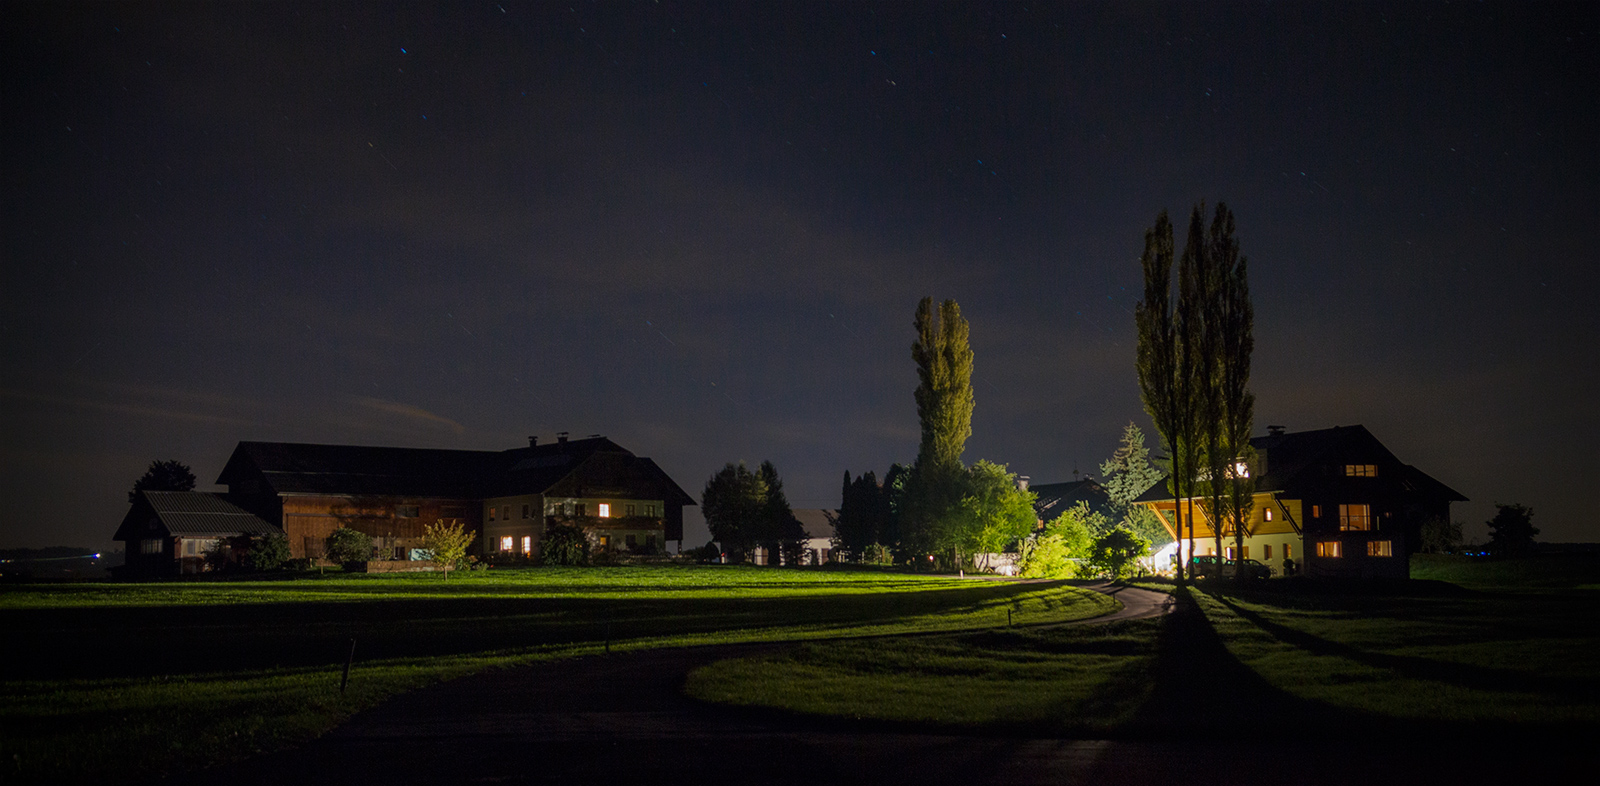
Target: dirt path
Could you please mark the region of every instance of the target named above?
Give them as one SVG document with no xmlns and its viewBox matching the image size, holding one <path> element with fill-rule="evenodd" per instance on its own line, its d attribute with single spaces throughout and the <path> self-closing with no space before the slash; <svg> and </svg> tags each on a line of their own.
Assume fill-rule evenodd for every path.
<svg viewBox="0 0 1600 786">
<path fill-rule="evenodd" d="M 682 696 L 681 687 L 688 671 L 715 660 L 783 649 L 787 644 L 657 650 L 569 660 L 477 675 L 400 696 L 300 748 L 166 781 L 187 784 L 492 784 L 578 783 L 615 785 L 668 783 L 719 784 L 1163 784 L 1442 782 L 1447 770 L 1457 783 L 1476 783 L 1491 771 L 1479 767 L 1445 766 L 1434 756 L 1421 757 L 1399 740 L 1367 747 L 1269 734 L 1270 742 L 1203 729 L 1173 729 L 1172 741 L 1031 739 L 990 735 L 924 733 L 701 704 Z M 1097 622 L 1166 613 L 1168 596 L 1130 588 L 1115 589 L 1125 608 Z M 1182 703 L 1184 682 L 1200 675 L 1187 670 L 1160 685 L 1150 711 L 1161 714 L 1163 702 Z M 1195 630 L 1179 630 L 1180 637 L 1202 635 Z M 1181 650 L 1194 642 L 1169 641 Z M 1282 720 L 1269 710 L 1267 722 Z"/>
</svg>

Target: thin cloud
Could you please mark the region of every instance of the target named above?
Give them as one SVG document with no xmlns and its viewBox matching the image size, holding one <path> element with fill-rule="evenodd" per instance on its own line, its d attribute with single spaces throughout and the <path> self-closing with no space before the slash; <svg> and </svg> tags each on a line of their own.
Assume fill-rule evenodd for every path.
<svg viewBox="0 0 1600 786">
<path fill-rule="evenodd" d="M 464 426 L 453 420 L 416 406 L 387 400 L 368 397 L 358 397 L 354 400 L 359 405 L 382 412 L 428 423 L 446 426 L 457 434 L 464 434 L 466 430 Z"/>
</svg>

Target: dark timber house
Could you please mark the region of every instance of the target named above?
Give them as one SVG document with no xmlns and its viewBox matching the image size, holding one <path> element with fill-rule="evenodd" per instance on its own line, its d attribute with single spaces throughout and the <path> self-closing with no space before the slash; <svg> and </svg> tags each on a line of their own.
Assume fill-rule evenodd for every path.
<svg viewBox="0 0 1600 786">
<path fill-rule="evenodd" d="M 113 538 L 124 543 L 125 564 L 120 572 L 132 576 L 169 575 L 179 573 L 196 573 L 204 570 L 207 553 L 219 543 L 239 538 L 282 533 L 279 528 L 231 502 L 225 495 L 202 492 L 140 491 Z"/>
<path fill-rule="evenodd" d="M 1269 427 L 1269 435 L 1250 440 L 1258 456 L 1247 468 L 1254 481 L 1253 505 L 1245 529 L 1243 553 L 1236 554 L 1233 526 L 1223 525 L 1224 559 L 1256 559 L 1281 572 L 1284 559 L 1294 560 L 1305 575 L 1328 577 L 1405 578 L 1409 576 L 1409 556 L 1420 549 L 1422 523 L 1431 518 L 1449 519 L 1450 502 L 1467 501 L 1463 495 L 1399 459 L 1362 426 L 1358 425 L 1286 434 L 1280 427 Z M 1179 542 L 1181 558 L 1215 553 L 1214 531 L 1198 496 L 1174 501 L 1164 479 L 1134 502 L 1150 507 Z M 1175 511 L 1182 504 L 1185 520 L 1195 522 L 1193 538 L 1178 538 Z"/>
<path fill-rule="evenodd" d="M 260 522 L 252 531 L 232 531 L 232 536 L 258 533 L 262 525 L 286 535 L 294 558 L 322 559 L 328 538 L 338 527 L 350 527 L 374 538 L 374 560 L 418 559 L 425 527 L 437 521 L 461 522 L 478 536 L 472 548 L 473 554 L 538 557 L 546 526 L 560 521 L 583 528 L 594 550 L 646 553 L 662 550 L 667 540 L 682 540 L 682 506 L 696 503 L 650 459 L 637 456 L 603 436 L 570 441 L 562 434 L 557 442 L 501 451 L 473 451 L 241 441 L 216 481 L 228 487 L 227 495 L 195 495 L 215 498 Z M 130 540 L 128 554 L 138 551 Z"/>
</svg>

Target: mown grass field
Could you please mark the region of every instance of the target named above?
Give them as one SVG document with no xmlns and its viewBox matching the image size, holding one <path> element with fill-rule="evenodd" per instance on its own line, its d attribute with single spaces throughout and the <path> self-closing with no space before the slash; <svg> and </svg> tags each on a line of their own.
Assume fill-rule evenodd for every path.
<svg viewBox="0 0 1600 786">
<path fill-rule="evenodd" d="M 866 648 L 854 643 L 814 643 L 782 655 L 732 660 L 704 667 L 691 676 L 689 692 L 704 700 L 832 717 L 987 729 L 1016 728 L 1031 734 L 1084 733 L 1139 736 L 1220 733 L 1246 723 L 1258 734 L 1365 736 L 1383 728 L 1450 739 L 1508 733 L 1529 738 L 1600 732 L 1600 564 L 1584 557 L 1495 562 L 1449 558 L 1420 558 L 1412 573 L 1422 579 L 1390 584 L 1275 581 L 1240 590 L 1228 585 L 1178 591 L 1191 611 L 1168 620 L 1047 630 L 880 640 Z"/>
<path fill-rule="evenodd" d="M 12 780 L 81 781 L 141 777 L 235 759 L 321 734 L 349 715 L 402 691 L 485 669 L 619 649 L 751 641 L 796 640 L 987 628 L 1005 625 L 1008 609 L 1019 623 L 1077 619 L 1113 611 L 1116 601 L 1065 585 L 983 581 L 864 571 L 801 571 L 723 566 L 498 570 L 441 577 L 432 574 L 304 577 L 293 580 L 0 586 L 0 629 L 7 631 L 5 680 L 0 687 L 0 763 Z M 338 683 L 353 639 L 356 655 L 348 687 L 341 695 Z"/>
</svg>

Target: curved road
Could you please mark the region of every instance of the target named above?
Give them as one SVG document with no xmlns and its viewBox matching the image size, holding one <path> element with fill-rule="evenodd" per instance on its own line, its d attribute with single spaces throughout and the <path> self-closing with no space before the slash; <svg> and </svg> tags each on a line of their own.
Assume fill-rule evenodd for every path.
<svg viewBox="0 0 1600 786">
<path fill-rule="evenodd" d="M 398 696 L 302 747 L 167 781 L 200 784 L 521 784 L 566 783 L 605 784 L 900 784 L 1184 784 L 1389 782 L 1371 769 L 1384 766 L 1383 754 L 1354 756 L 1347 744 L 1241 741 L 1230 735 L 1207 743 L 1179 733 L 1176 740 L 1077 740 L 921 731 L 702 704 L 682 696 L 681 687 L 690 670 L 720 659 L 782 649 L 790 643 L 655 650 L 567 660 L 480 674 Z M 1171 596 L 1137 589 L 1090 585 L 1123 601 L 1122 611 L 1076 624 L 1158 616 L 1171 610 Z M 1391 753 L 1383 774 L 1439 783 L 1437 764 Z"/>
</svg>

